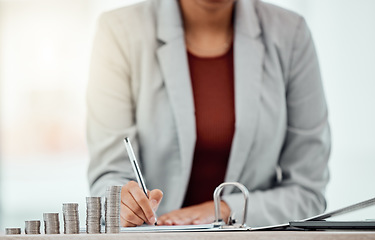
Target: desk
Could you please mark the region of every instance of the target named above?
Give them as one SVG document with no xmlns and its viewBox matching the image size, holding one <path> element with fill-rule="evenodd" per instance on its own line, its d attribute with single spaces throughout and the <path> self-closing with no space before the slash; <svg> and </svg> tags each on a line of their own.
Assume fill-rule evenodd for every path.
<svg viewBox="0 0 375 240">
<path fill-rule="evenodd" d="M 146 239 L 155 240 L 233 240 L 231 239 L 240 240 L 317 240 L 315 239 L 324 240 L 366 240 L 375 239 L 375 232 L 363 232 L 347 231 L 349 232 L 335 231 L 328 232 L 322 231 L 284 232 L 274 231 L 272 232 L 201 232 L 157 233 L 132 233 L 110 234 L 95 234 L 89 235 L 85 234 L 69 235 L 59 234 L 61 235 L 4 235 L 0 236 L 0 240 L 14 240 L 18 239 L 23 240 L 96 240 L 142 240 Z"/>
</svg>

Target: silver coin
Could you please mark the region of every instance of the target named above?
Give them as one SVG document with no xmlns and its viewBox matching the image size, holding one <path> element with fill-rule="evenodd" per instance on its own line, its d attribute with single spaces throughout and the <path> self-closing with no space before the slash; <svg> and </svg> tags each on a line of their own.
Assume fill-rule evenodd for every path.
<svg viewBox="0 0 375 240">
<path fill-rule="evenodd" d="M 43 213 L 43 219 L 47 219 L 51 218 L 58 219 L 59 217 L 59 213 Z"/>
<path fill-rule="evenodd" d="M 100 203 L 101 201 L 101 197 L 86 197 L 86 203 Z"/>
<path fill-rule="evenodd" d="M 109 191 L 107 190 L 112 191 L 120 191 L 122 187 L 123 186 L 107 186 L 106 190 Z"/>
<path fill-rule="evenodd" d="M 118 227 L 108 227 L 105 229 L 105 233 L 112 234 L 119 233 L 120 232 L 120 228 Z"/>
</svg>

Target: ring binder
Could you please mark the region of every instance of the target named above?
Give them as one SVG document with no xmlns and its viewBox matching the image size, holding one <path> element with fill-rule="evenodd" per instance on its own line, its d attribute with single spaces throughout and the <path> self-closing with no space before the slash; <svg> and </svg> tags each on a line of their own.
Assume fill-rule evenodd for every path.
<svg viewBox="0 0 375 240">
<path fill-rule="evenodd" d="M 213 195 L 215 208 L 215 222 L 212 224 L 216 227 L 225 228 L 246 228 L 246 220 L 248 203 L 249 193 L 248 189 L 242 184 L 237 182 L 227 182 L 220 184 L 215 190 Z M 221 217 L 220 208 L 221 197 L 220 195 L 225 186 L 234 186 L 238 188 L 242 191 L 244 198 L 244 206 L 243 211 L 242 224 L 236 224 L 234 219 L 231 219 L 226 225 L 225 223 Z"/>
</svg>

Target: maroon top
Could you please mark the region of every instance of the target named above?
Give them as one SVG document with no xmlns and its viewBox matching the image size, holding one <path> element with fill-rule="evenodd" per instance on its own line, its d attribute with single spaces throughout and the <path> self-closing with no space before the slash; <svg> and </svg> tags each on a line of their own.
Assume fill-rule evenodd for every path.
<svg viewBox="0 0 375 240">
<path fill-rule="evenodd" d="M 191 175 L 189 185 L 183 206 L 184 207 L 201 203 L 206 201 L 213 200 L 213 193 L 216 187 L 224 181 L 228 161 L 235 127 L 234 87 L 233 52 L 233 45 L 223 56 L 207 58 L 198 57 L 188 52 L 188 59 L 192 84 L 195 106 L 196 128 L 197 138 Z"/>
</svg>

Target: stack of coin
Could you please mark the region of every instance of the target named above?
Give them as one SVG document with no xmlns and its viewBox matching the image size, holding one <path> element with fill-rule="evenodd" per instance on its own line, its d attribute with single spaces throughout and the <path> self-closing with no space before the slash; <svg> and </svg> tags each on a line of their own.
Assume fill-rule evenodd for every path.
<svg viewBox="0 0 375 240">
<path fill-rule="evenodd" d="M 45 228 L 45 234 L 60 234 L 60 226 L 59 217 L 59 213 L 43 213 L 44 224 Z"/>
<path fill-rule="evenodd" d="M 105 210 L 105 232 L 108 233 L 119 233 L 120 229 L 120 221 L 119 223 L 120 215 L 120 208 L 121 190 L 121 186 L 110 186 L 106 189 Z"/>
<path fill-rule="evenodd" d="M 86 211 L 86 232 L 90 234 L 96 234 L 101 232 L 101 198 L 99 197 L 86 197 L 86 202 L 87 206 Z"/>
<path fill-rule="evenodd" d="M 34 220 L 32 221 L 25 221 L 25 234 L 40 234 L 40 224 L 41 226 L 40 220 Z"/>
<path fill-rule="evenodd" d="M 64 229 L 64 233 L 67 234 L 78 234 L 79 232 L 79 218 L 78 207 L 78 203 L 64 203 L 63 206 L 63 211 Z"/>
<path fill-rule="evenodd" d="M 21 234 L 21 228 L 6 228 L 5 231 L 6 235 L 12 235 Z"/>
</svg>

